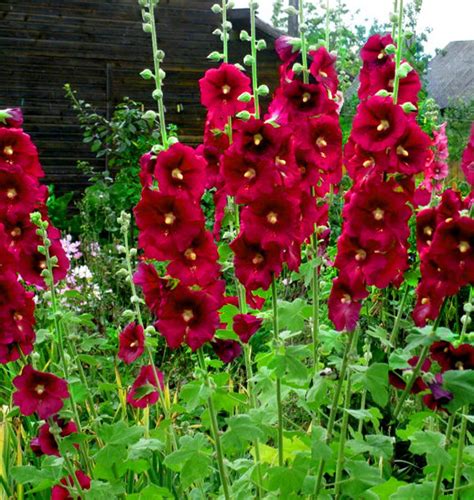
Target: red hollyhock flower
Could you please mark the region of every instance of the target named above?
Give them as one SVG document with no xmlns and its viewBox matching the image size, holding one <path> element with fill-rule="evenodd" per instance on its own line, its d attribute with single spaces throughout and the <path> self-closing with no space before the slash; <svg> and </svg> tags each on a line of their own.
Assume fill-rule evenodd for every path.
<svg viewBox="0 0 474 500">
<path fill-rule="evenodd" d="M 374 95 L 381 90 L 385 90 L 392 93 L 394 89 L 395 69 L 396 65 L 394 61 L 389 61 L 381 67 L 375 68 L 366 66 L 362 68 L 359 76 L 360 84 L 358 91 L 358 97 L 362 100 Z M 416 71 L 412 69 L 405 78 L 400 79 L 398 94 L 398 103 L 412 102 L 415 106 L 418 100 L 418 95 L 421 89 L 421 81 Z"/>
<path fill-rule="evenodd" d="M 441 200 L 437 208 L 437 223 L 439 224 L 442 222 L 448 222 L 455 218 L 460 217 L 460 211 L 467 207 L 464 206 L 460 193 L 455 191 L 451 189 L 446 189 L 442 194 Z"/>
<path fill-rule="evenodd" d="M 30 365 L 26 365 L 23 369 L 21 374 L 12 381 L 17 390 L 13 395 L 13 401 L 15 405 L 19 406 L 20 410 L 23 415 L 28 416 L 36 412 L 41 419 L 46 419 L 55 414 L 65 405 L 63 400 L 69 398 L 68 385 L 66 381 L 52 374 L 37 371 Z"/>
<path fill-rule="evenodd" d="M 194 351 L 213 338 L 216 330 L 219 326 L 218 304 L 210 295 L 202 291 L 194 291 L 182 285 L 178 286 L 164 295 L 157 324 L 158 331 L 165 337 L 168 344 L 172 349 L 178 348 L 181 344 L 185 343 Z"/>
<path fill-rule="evenodd" d="M 11 252 L 9 246 L 10 242 L 6 234 L 4 225 L 0 222 L 0 274 L 9 271 L 16 271 L 17 261 L 15 254 Z"/>
<path fill-rule="evenodd" d="M 294 62 L 298 58 L 299 52 L 300 39 L 284 35 L 277 38 L 275 42 L 275 49 L 281 61 L 285 63 L 290 63 Z"/>
<path fill-rule="evenodd" d="M 299 238 L 298 230 L 299 212 L 297 200 L 289 195 L 287 191 L 281 190 L 275 190 L 269 195 L 260 197 L 242 211 L 242 227 L 248 239 L 253 242 L 258 243 L 264 248 L 268 248 L 270 245 L 275 244 L 283 248 L 288 247 L 292 241 Z"/>
<path fill-rule="evenodd" d="M 248 343 L 251 337 L 258 331 L 264 319 L 258 318 L 250 314 L 236 314 L 233 319 L 233 329 L 243 343 Z"/>
<path fill-rule="evenodd" d="M 414 175 L 423 171 L 426 165 L 427 161 L 431 154 L 431 150 L 429 149 L 432 144 L 430 137 L 425 133 L 421 129 L 415 121 L 409 121 L 406 130 L 404 134 L 395 145 L 391 151 L 391 171 L 401 173 L 410 176 Z"/>
<path fill-rule="evenodd" d="M 142 197 L 134 211 L 138 228 L 140 229 L 139 246 L 145 250 L 145 257 L 160 260 L 168 260 L 170 255 L 177 251 L 184 251 L 200 232 L 204 223 L 204 218 L 200 207 L 196 204 L 183 192 L 176 195 L 166 195 L 157 191 L 146 189 L 142 193 Z"/>
<path fill-rule="evenodd" d="M 437 283 L 426 279 L 422 279 L 419 284 L 416 291 L 417 293 L 417 302 L 413 310 L 412 314 L 414 321 L 417 326 L 425 326 L 427 319 L 435 320 L 438 316 L 443 302 L 446 295 L 445 294 L 441 294 L 437 287 Z"/>
<path fill-rule="evenodd" d="M 450 370 L 470 370 L 474 369 L 474 346 L 467 344 L 461 344 L 456 348 L 448 342 L 444 341 L 440 341 L 432 344 L 430 348 L 430 357 L 437 362 L 441 367 L 443 372 Z"/>
<path fill-rule="evenodd" d="M 205 286 L 218 279 L 220 272 L 220 268 L 218 264 L 218 252 L 211 233 L 203 229 L 193 240 L 187 248 L 182 252 L 178 252 L 172 256 L 172 260 L 167 268 L 169 274 L 174 278 L 178 278 L 183 285 L 190 286 L 196 284 L 201 286 Z"/>
<path fill-rule="evenodd" d="M 9 116 L 10 117 L 6 118 L 6 123 L 7 127 L 12 128 L 20 128 L 23 124 L 23 114 L 21 110 L 21 108 L 9 108 L 5 110 L 9 115 Z"/>
<path fill-rule="evenodd" d="M 9 216 L 15 216 L 19 214 L 23 215 L 28 214 L 35 208 L 38 196 L 38 183 L 36 179 L 24 173 L 19 165 L 0 164 L 0 217 L 3 219 Z"/>
<path fill-rule="evenodd" d="M 393 44 L 393 40 L 390 34 L 385 35 L 375 34 L 368 39 L 361 51 L 360 55 L 363 62 L 369 66 L 380 66 L 391 60 L 392 56 L 386 53 L 385 49 L 388 45 Z"/>
<path fill-rule="evenodd" d="M 247 104 L 239 101 L 238 98 L 243 92 L 251 92 L 250 79 L 235 66 L 224 62 L 219 68 L 208 70 L 200 81 L 201 102 L 208 110 L 210 116 L 217 126 L 223 126 L 228 118 L 247 108 Z"/>
<path fill-rule="evenodd" d="M 345 274 L 340 274 L 334 281 L 328 301 L 329 317 L 334 324 L 336 329 L 340 331 L 344 330 L 351 331 L 355 329 L 359 317 L 362 301 L 369 295 L 362 277 L 361 273 L 352 273 L 351 275 Z"/>
<path fill-rule="evenodd" d="M 46 284 L 44 279 L 41 275 L 42 271 L 47 268 L 46 257 L 38 251 L 38 246 L 43 244 L 39 238 L 35 238 L 35 240 L 30 241 L 28 247 L 22 248 L 19 259 L 21 263 L 20 272 L 21 276 L 28 284 L 35 285 L 40 288 L 45 288 Z M 53 272 L 54 282 L 57 283 L 65 278 L 70 264 L 65 252 L 59 240 L 51 238 L 51 232 L 49 229 L 49 237 L 51 240 L 51 245 L 49 249 L 50 257 L 57 257 L 57 263 L 53 267 Z"/>
<path fill-rule="evenodd" d="M 427 208 L 417 213 L 416 220 L 417 250 L 421 256 L 429 249 L 437 226 L 437 212 L 436 208 Z"/>
<path fill-rule="evenodd" d="M 36 230 L 37 229 L 30 221 L 29 214 L 17 214 L 19 213 L 9 215 L 3 220 L 5 235 L 8 241 L 10 251 L 16 255 L 18 255 L 23 248 L 29 248 L 33 240 L 37 239 Z"/>
<path fill-rule="evenodd" d="M 167 195 L 174 195 L 184 191 L 190 195 L 193 199 L 200 199 L 204 192 L 206 180 L 205 179 L 206 167 L 205 160 L 201 157 L 197 156 L 193 149 L 178 142 L 174 144 L 167 150 L 160 153 L 156 160 L 154 176 L 158 182 L 159 188 L 161 192 Z"/>
<path fill-rule="evenodd" d="M 139 374 L 133 383 L 131 388 L 127 396 L 127 402 L 132 406 L 138 408 L 144 408 L 157 402 L 159 398 L 159 392 L 164 389 L 163 373 L 156 368 L 150 365 L 146 365 L 141 367 Z"/>
<path fill-rule="evenodd" d="M 277 173 L 268 160 L 254 160 L 241 155 L 237 150 L 232 149 L 225 154 L 223 159 L 221 172 L 225 182 L 226 191 L 231 195 L 236 197 L 237 203 L 244 204 L 251 202 L 260 196 L 270 193 L 273 190 L 277 180 Z"/>
<path fill-rule="evenodd" d="M 71 475 L 66 478 L 63 478 L 60 483 L 64 486 L 57 485 L 52 488 L 51 495 L 51 500 L 73 500 L 73 498 L 70 494 L 67 488 L 75 489 L 75 483 Z M 78 482 L 82 490 L 89 490 L 91 486 L 91 479 L 81 471 L 74 472 Z"/>
<path fill-rule="evenodd" d="M 51 432 L 49 423 L 45 423 L 40 427 L 38 435 L 38 444 L 41 452 L 47 455 L 60 456 L 59 447 L 54 434 Z M 73 420 L 67 421 L 56 416 L 53 418 L 58 427 L 61 429 L 60 436 L 64 438 L 79 431 Z"/>
<path fill-rule="evenodd" d="M 335 113 L 337 106 L 335 102 L 329 98 L 325 87 L 321 84 L 306 84 L 299 80 L 295 80 L 289 83 L 284 84 L 282 88 L 283 106 L 286 110 L 289 122 L 292 122 L 324 114 L 328 114 Z"/>
<path fill-rule="evenodd" d="M 405 370 L 398 370 L 394 371 L 389 371 L 389 383 L 396 388 L 402 390 L 406 389 L 406 383 L 403 377 L 403 373 Z M 427 384 L 423 381 L 422 377 L 418 377 L 415 381 L 411 389 L 410 394 L 417 394 L 424 391 L 428 388 Z M 426 358 L 421 367 L 421 372 L 426 373 L 430 371 L 431 365 L 431 360 Z M 414 356 L 408 360 L 408 364 L 412 367 L 414 367 L 418 364 L 419 358 L 418 356 Z"/>
<path fill-rule="evenodd" d="M 232 340 L 226 340 L 218 339 L 214 341 L 213 340 L 212 345 L 213 349 L 216 354 L 223 362 L 227 364 L 233 361 L 242 354 L 242 349 L 241 345 L 237 342 Z"/>
<path fill-rule="evenodd" d="M 300 206 L 301 216 L 300 226 L 301 232 L 301 241 L 307 240 L 314 232 L 316 228 L 328 225 L 328 212 L 329 206 L 325 203 L 318 203 L 317 199 L 307 192 L 301 192 L 301 202 Z"/>
<path fill-rule="evenodd" d="M 119 348 L 118 357 L 127 364 L 130 364 L 137 359 L 143 354 L 145 345 L 145 339 L 143 327 L 134 322 L 128 324 L 119 336 Z"/>
<path fill-rule="evenodd" d="M 474 219 L 467 217 L 459 217 L 448 222 L 444 222 L 439 225 L 436 230 L 430 250 L 430 255 L 438 264 L 442 268 L 452 273 L 453 278 L 462 286 L 470 283 L 474 283 Z"/>
<path fill-rule="evenodd" d="M 330 54 L 325 47 L 321 47 L 316 50 L 309 52 L 309 56 L 312 58 L 312 62 L 309 68 L 310 73 L 318 83 L 323 84 L 333 94 L 336 94 L 339 82 L 335 66 L 336 57 Z"/>
<path fill-rule="evenodd" d="M 350 137 L 344 148 L 344 163 L 349 175 L 354 181 L 359 182 L 377 172 L 381 172 L 388 170 L 389 162 L 389 157 L 385 151 L 379 152 L 370 152 L 365 150 Z"/>
<path fill-rule="evenodd" d="M 467 146 L 463 154 L 461 163 L 461 167 L 468 183 L 472 186 L 474 186 L 474 123 L 471 130 L 471 135 Z"/>
<path fill-rule="evenodd" d="M 143 188 L 148 187 L 152 187 L 154 179 L 154 175 L 156 160 L 156 156 L 151 152 L 143 154 L 140 160 L 140 171 L 139 176 L 141 184 Z"/>
<path fill-rule="evenodd" d="M 312 157 L 312 161 L 321 169 L 327 172 L 330 172 L 341 168 L 342 154 L 342 134 L 338 118 L 324 115 L 319 117 L 308 120 L 304 135 L 299 136 L 302 148 L 307 148 L 311 151 Z"/>
<path fill-rule="evenodd" d="M 376 152 L 384 150 L 389 147 L 393 147 L 405 132 L 407 125 L 407 116 L 401 107 L 394 104 L 391 97 L 375 96 L 359 104 L 356 115 L 353 121 L 352 135 L 352 139 L 362 147 L 368 151 Z"/>
<path fill-rule="evenodd" d="M 34 177 L 44 177 L 44 172 L 39 162 L 37 148 L 32 142 L 29 135 L 25 134 L 21 129 L 11 128 L 0 128 L 0 167 L 3 168 L 7 165 L 14 165 L 19 167 L 21 172 Z"/>
<path fill-rule="evenodd" d="M 280 247 L 274 243 L 264 249 L 259 243 L 251 243 L 247 238 L 245 233 L 241 233 L 230 245 L 235 255 L 234 257 L 235 273 L 240 282 L 244 285 L 247 290 L 256 290 L 260 288 L 267 290 L 272 282 L 272 278 L 280 274 L 282 267 L 282 253 Z"/>
<path fill-rule="evenodd" d="M 153 264 L 149 264 L 142 262 L 140 262 L 133 278 L 135 284 L 142 289 L 145 299 L 146 304 L 152 313 L 156 316 L 158 315 L 159 309 L 161 302 L 163 290 L 170 286 L 168 280 L 161 278 L 158 274 Z"/>
</svg>

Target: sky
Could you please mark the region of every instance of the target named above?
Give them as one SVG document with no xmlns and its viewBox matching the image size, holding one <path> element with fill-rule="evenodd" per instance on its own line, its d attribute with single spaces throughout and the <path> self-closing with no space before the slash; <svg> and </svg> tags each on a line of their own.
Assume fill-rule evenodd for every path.
<svg viewBox="0 0 474 500">
<path fill-rule="evenodd" d="M 422 9 L 419 19 L 419 30 L 428 27 L 432 28 L 426 47 L 427 52 L 434 54 L 437 48 L 444 48 L 450 41 L 459 40 L 474 40 L 474 0 L 424 0 Z M 361 10 L 355 17 L 357 24 L 371 24 L 372 19 L 376 18 L 381 22 L 386 22 L 393 7 L 393 0 L 344 0 L 348 7 L 354 11 Z M 273 0 L 260 0 L 260 9 L 259 14 L 262 19 L 270 22 L 272 10 Z M 248 7 L 248 0 L 236 0 L 236 7 Z M 310 0 L 316 3 L 322 0 Z"/>
</svg>

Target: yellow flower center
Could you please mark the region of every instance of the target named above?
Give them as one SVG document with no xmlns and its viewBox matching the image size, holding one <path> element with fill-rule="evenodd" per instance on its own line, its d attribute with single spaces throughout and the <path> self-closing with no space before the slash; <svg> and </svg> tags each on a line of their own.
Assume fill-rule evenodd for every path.
<svg viewBox="0 0 474 500">
<path fill-rule="evenodd" d="M 327 78 L 328 76 L 329 75 L 325 72 L 321 70 L 320 69 L 319 74 L 320 76 L 324 78 Z"/>
<path fill-rule="evenodd" d="M 366 251 L 362 249 L 360 249 L 356 252 L 355 259 L 357 261 L 361 261 L 366 259 L 367 255 Z"/>
<path fill-rule="evenodd" d="M 327 141 L 322 137 L 318 137 L 316 141 L 316 145 L 320 148 L 328 146 L 327 145 Z"/>
<path fill-rule="evenodd" d="M 185 322 L 188 322 L 192 320 L 194 316 L 193 311 L 189 309 L 187 309 L 183 311 L 182 316 Z"/>
<path fill-rule="evenodd" d="M 260 254 L 257 253 L 252 260 L 252 263 L 255 265 L 261 264 L 264 260 L 264 257 Z"/>
<path fill-rule="evenodd" d="M 375 219 L 375 220 L 380 221 L 384 218 L 384 210 L 380 209 L 381 208 L 377 208 L 372 212 Z"/>
<path fill-rule="evenodd" d="M 22 233 L 22 231 L 20 227 L 15 227 L 10 233 L 12 237 L 17 237 L 21 235 Z"/>
<path fill-rule="evenodd" d="M 350 304 L 352 301 L 352 299 L 350 295 L 348 294 L 344 294 L 342 298 L 340 299 L 341 303 L 346 304 Z"/>
<path fill-rule="evenodd" d="M 397 155 L 404 156 L 404 157 L 408 157 L 409 156 L 409 152 L 405 149 L 404 150 L 403 146 L 399 145 L 396 150 Z"/>
<path fill-rule="evenodd" d="M 172 170 L 171 174 L 172 178 L 179 180 L 183 180 L 184 178 L 184 177 L 180 169 L 176 168 Z"/>
<path fill-rule="evenodd" d="M 377 131 L 381 132 L 385 131 L 390 128 L 390 123 L 386 120 L 381 120 L 381 121 L 377 127 Z"/>
<path fill-rule="evenodd" d="M 222 91 L 224 95 L 226 95 L 230 93 L 231 89 L 232 88 L 228 85 L 226 84 L 222 86 Z"/>
<path fill-rule="evenodd" d="M 469 250 L 470 246 L 468 242 L 466 241 L 461 241 L 459 245 L 459 250 L 461 253 L 465 253 Z"/>
<path fill-rule="evenodd" d="M 45 392 L 45 388 L 43 384 L 38 384 L 35 388 L 35 392 L 39 395 L 41 395 Z"/>
<path fill-rule="evenodd" d="M 164 221 L 166 225 L 171 225 L 175 222 L 176 218 L 176 216 L 172 213 L 167 213 L 166 215 L 165 213 Z"/>
<path fill-rule="evenodd" d="M 18 194 L 15 188 L 9 188 L 6 192 L 6 194 L 7 198 L 12 200 L 18 196 Z"/>
<path fill-rule="evenodd" d="M 303 92 L 302 99 L 303 103 L 307 103 L 311 98 L 311 94 L 307 92 L 305 92 L 304 94 Z"/>
<path fill-rule="evenodd" d="M 455 365 L 456 369 L 460 370 L 464 370 L 464 365 L 462 361 L 459 361 L 455 363 Z"/>
<path fill-rule="evenodd" d="M 244 176 L 245 178 L 250 180 L 256 177 L 256 173 L 255 169 L 251 168 L 249 168 L 244 174 Z"/>
<path fill-rule="evenodd" d="M 186 259 L 193 261 L 194 261 L 197 259 L 197 255 L 192 248 L 188 248 L 184 253 Z"/>
<path fill-rule="evenodd" d="M 430 299 L 428 297 L 424 297 L 423 299 L 422 297 L 421 304 L 424 305 L 428 304 L 430 303 Z"/>
<path fill-rule="evenodd" d="M 3 153 L 7 156 L 12 156 L 14 152 L 12 146 L 5 146 L 3 150 Z"/>
<path fill-rule="evenodd" d="M 259 146 L 262 142 L 264 138 L 262 135 L 258 133 L 253 136 L 253 141 L 256 146 Z"/>
<path fill-rule="evenodd" d="M 270 224 L 276 224 L 278 221 L 278 217 L 276 213 L 275 212 L 271 212 L 267 214 L 267 219 Z"/>
<path fill-rule="evenodd" d="M 366 168 L 370 167 L 375 165 L 375 162 L 373 158 L 371 158 L 363 162 L 363 167 Z"/>
</svg>

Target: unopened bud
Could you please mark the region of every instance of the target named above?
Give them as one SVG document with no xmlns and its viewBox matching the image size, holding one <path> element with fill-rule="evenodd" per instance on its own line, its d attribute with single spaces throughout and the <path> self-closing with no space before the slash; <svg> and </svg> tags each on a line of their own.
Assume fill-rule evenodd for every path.
<svg viewBox="0 0 474 500">
<path fill-rule="evenodd" d="M 244 110 L 236 114 L 236 117 L 242 120 L 247 121 L 251 118 L 251 114 L 247 111 Z"/>
<path fill-rule="evenodd" d="M 250 66 L 254 63 L 254 59 L 251 54 L 248 54 L 244 57 L 243 61 L 244 65 L 249 66 Z"/>
<path fill-rule="evenodd" d="M 223 54 L 216 51 L 212 51 L 207 57 L 209 59 L 217 62 L 225 58 Z"/>
<path fill-rule="evenodd" d="M 143 23 L 142 26 L 143 31 L 146 33 L 151 33 L 152 31 L 152 25 L 148 23 Z"/>
<path fill-rule="evenodd" d="M 163 93 L 161 89 L 157 89 L 153 91 L 152 96 L 155 100 L 158 100 L 163 98 Z"/>
<path fill-rule="evenodd" d="M 256 47 L 258 51 L 263 50 L 267 48 L 267 44 L 265 40 L 263 39 L 258 40 Z"/>
<path fill-rule="evenodd" d="M 245 92 L 238 96 L 238 101 L 247 103 L 251 101 L 253 97 L 249 92 Z"/>
<path fill-rule="evenodd" d="M 222 7 L 218 4 L 217 3 L 212 5 L 211 10 L 214 14 L 218 14 L 222 13 Z"/>
<path fill-rule="evenodd" d="M 146 80 L 152 79 L 154 76 L 153 72 L 149 69 L 144 69 L 140 74 L 141 77 Z"/>
<path fill-rule="evenodd" d="M 251 39 L 251 38 L 248 32 L 244 30 L 243 29 L 240 33 L 240 40 L 243 41 L 250 41 Z"/>
<path fill-rule="evenodd" d="M 261 96 L 267 96 L 270 92 L 269 87 L 266 85 L 260 85 L 257 90 L 258 95 Z"/>
<path fill-rule="evenodd" d="M 147 121 L 155 121 L 157 117 L 157 113 L 156 112 L 152 110 L 148 110 L 142 115 L 142 119 L 146 120 Z"/>
</svg>

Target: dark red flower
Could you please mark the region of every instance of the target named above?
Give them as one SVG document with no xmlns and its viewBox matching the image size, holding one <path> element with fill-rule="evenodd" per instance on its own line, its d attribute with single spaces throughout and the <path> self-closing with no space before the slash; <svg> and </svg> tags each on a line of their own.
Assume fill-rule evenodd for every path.
<svg viewBox="0 0 474 500">
<path fill-rule="evenodd" d="M 156 161 L 156 154 L 150 152 L 143 155 L 140 159 L 140 171 L 139 175 L 141 184 L 143 188 L 148 187 L 148 188 L 152 187 L 154 179 L 154 173 Z"/>
<path fill-rule="evenodd" d="M 303 241 L 307 240 L 315 231 L 318 227 L 327 226 L 328 224 L 328 212 L 329 208 L 327 204 L 322 202 L 307 192 L 301 192 L 301 202 L 300 206 L 301 216 L 300 228 L 301 228 L 300 240 Z"/>
<path fill-rule="evenodd" d="M 323 114 L 335 113 L 337 107 L 336 103 L 329 98 L 327 91 L 324 85 L 320 84 L 306 84 L 299 80 L 295 80 L 283 85 L 283 92 L 284 104 L 287 109 L 288 118 L 290 122 Z"/>
<path fill-rule="evenodd" d="M 403 370 L 389 371 L 389 383 L 396 388 L 402 390 L 406 389 L 406 383 L 403 376 L 403 372 L 412 370 L 410 369 Z M 424 391 L 428 388 L 427 384 L 424 382 L 422 377 L 415 378 L 415 380 L 410 392 L 412 394 L 417 394 Z M 430 371 L 431 365 L 431 359 L 425 359 L 421 367 L 421 373 L 426 373 Z M 409 365 L 414 368 L 418 364 L 419 358 L 418 356 L 414 356 L 407 361 Z"/>
<path fill-rule="evenodd" d="M 14 164 L 10 165 L 5 163 L 0 164 L 0 216 L 2 219 L 12 216 L 29 214 L 35 207 L 38 197 L 38 183 L 35 178 L 25 174 L 19 165 Z"/>
<path fill-rule="evenodd" d="M 138 266 L 133 278 L 135 284 L 142 289 L 145 299 L 146 304 L 152 313 L 157 317 L 161 301 L 163 287 L 165 286 L 166 280 L 160 278 L 153 264 L 149 264 L 141 262 Z"/>
<path fill-rule="evenodd" d="M 468 183 L 472 186 L 474 186 L 474 123 L 471 130 L 471 134 L 469 142 L 463 154 L 461 165 L 462 170 L 465 176 Z"/>
<path fill-rule="evenodd" d="M 63 478 L 60 483 L 64 486 L 57 485 L 52 488 L 51 495 L 51 500 L 73 500 L 73 498 L 70 494 L 67 488 L 75 489 L 75 483 L 71 475 L 67 478 Z M 82 490 L 89 490 L 91 486 L 91 479 L 81 471 L 74 472 L 78 482 Z"/>
<path fill-rule="evenodd" d="M 470 370 L 474 369 L 474 346 L 467 344 L 461 344 L 456 348 L 448 342 L 444 341 L 440 341 L 432 344 L 430 348 L 430 355 L 433 360 L 437 361 L 441 367 L 443 372 L 450 370 Z"/>
<path fill-rule="evenodd" d="M 5 119 L 7 127 L 12 128 L 20 128 L 23 124 L 23 114 L 21 110 L 21 108 L 9 108 L 5 110 L 8 113 L 9 117 Z"/>
<path fill-rule="evenodd" d="M 157 323 L 157 329 L 166 339 L 169 346 L 174 349 L 185 343 L 194 351 L 213 338 L 216 330 L 219 326 L 218 304 L 214 298 L 205 292 L 192 290 L 182 285 L 178 285 L 175 289 L 169 291 L 164 295 Z"/>
<path fill-rule="evenodd" d="M 119 336 L 119 348 L 118 357 L 127 364 L 130 364 L 143 354 L 145 346 L 145 339 L 143 327 L 135 322 L 132 322 L 126 326 Z"/>
<path fill-rule="evenodd" d="M 383 65 L 388 61 L 394 57 L 386 53 L 385 48 L 389 45 L 393 44 L 393 40 L 390 34 L 385 35 L 375 34 L 368 39 L 361 51 L 360 56 L 364 63 L 370 66 L 379 66 Z"/>
<path fill-rule="evenodd" d="M 218 262 L 218 252 L 211 233 L 203 229 L 193 240 L 185 250 L 174 254 L 170 263 L 167 268 L 169 274 L 173 277 L 179 279 L 182 284 L 189 286 L 196 284 L 201 286 L 205 286 L 210 283 L 218 279 L 220 272 L 220 268 Z"/>
<path fill-rule="evenodd" d="M 212 120 L 219 126 L 225 125 L 227 118 L 247 108 L 247 104 L 239 101 L 238 98 L 242 93 L 251 92 L 250 79 L 234 65 L 223 63 L 219 68 L 208 70 L 205 75 L 200 81 L 201 100 L 202 104 L 206 107 Z"/>
<path fill-rule="evenodd" d="M 241 345 L 237 342 L 232 340 L 228 340 L 216 339 L 212 344 L 213 349 L 216 354 L 223 362 L 227 364 L 233 361 L 242 354 L 242 349 Z"/>
<path fill-rule="evenodd" d="M 247 238 L 245 234 L 240 234 L 230 245 L 235 255 L 234 257 L 235 273 L 240 282 L 245 286 L 247 290 L 256 290 L 260 288 L 267 290 L 271 284 L 273 276 L 278 276 L 282 268 L 282 252 L 278 245 L 273 244 L 264 249 L 259 243 L 251 243 Z"/>
<path fill-rule="evenodd" d="M 38 443 L 40 450 L 43 454 L 49 455 L 60 456 L 58 443 L 57 443 L 55 435 L 51 432 L 50 423 L 45 423 L 40 428 L 38 434 Z M 59 435 L 63 438 L 75 433 L 79 430 L 73 420 L 67 421 L 56 416 L 53 417 L 55 424 L 59 427 L 60 431 Z"/>
<path fill-rule="evenodd" d="M 37 371 L 30 365 L 26 365 L 23 369 L 21 375 L 19 375 L 12 381 L 17 390 L 13 395 L 13 403 L 19 407 L 22 414 L 28 416 L 36 412 L 41 419 L 46 419 L 55 414 L 65 405 L 63 400 L 69 398 L 68 385 L 66 381 L 52 374 Z"/>
<path fill-rule="evenodd" d="M 333 94 L 337 93 L 338 83 L 338 78 L 335 66 L 336 57 L 330 54 L 325 47 L 321 47 L 316 50 L 309 52 L 309 56 L 312 58 L 312 62 L 309 68 L 310 73 L 315 79 L 319 83 L 323 84 Z"/>
<path fill-rule="evenodd" d="M 259 198 L 242 210 L 242 227 L 248 240 L 260 244 L 263 248 L 267 248 L 274 243 L 282 248 L 288 247 L 292 241 L 299 238 L 298 224 L 299 218 L 299 207 L 297 203 L 298 200 L 294 198 L 285 190 L 275 190 L 270 194 Z"/>
<path fill-rule="evenodd" d="M 444 406 L 448 404 L 454 397 L 452 393 L 446 390 L 442 387 L 443 379 L 442 374 L 436 374 L 434 382 L 427 384 L 431 392 L 423 396 L 423 403 L 429 408 L 434 411 L 439 410 L 444 410 Z"/>
<path fill-rule="evenodd" d="M 250 314 L 236 314 L 233 319 L 233 329 L 243 343 L 248 343 L 250 339 L 259 329 L 263 321 L 263 318 L 258 318 Z"/>
<path fill-rule="evenodd" d="M 369 295 L 362 277 L 361 273 L 352 273 L 351 275 L 347 274 L 340 274 L 334 281 L 328 301 L 329 317 L 334 324 L 336 329 L 340 331 L 344 330 L 353 331 L 357 324 L 363 300 Z"/>
<path fill-rule="evenodd" d="M 161 260 L 166 260 L 177 251 L 184 251 L 196 236 L 201 232 L 204 222 L 204 218 L 200 207 L 183 192 L 176 195 L 166 195 L 157 191 L 143 189 L 142 198 L 134 210 L 138 228 L 140 229 L 139 242 L 140 247 L 144 249 L 146 257 Z"/>
<path fill-rule="evenodd" d="M 406 115 L 402 108 L 394 104 L 391 97 L 375 96 L 359 104 L 356 115 L 353 121 L 352 135 L 352 139 L 367 151 L 377 152 L 396 145 L 397 141 L 402 137 L 405 132 L 408 120 Z"/>
<path fill-rule="evenodd" d="M 21 172 L 33 177 L 44 177 L 44 172 L 39 162 L 37 148 L 32 142 L 29 135 L 25 134 L 22 129 L 10 128 L 0 128 L 0 169 L 8 165 L 19 167 Z"/>
<path fill-rule="evenodd" d="M 451 189 L 446 189 L 442 194 L 440 203 L 437 208 L 437 223 L 445 222 L 449 222 L 454 219 L 460 216 L 460 211 L 468 207 L 465 207 L 462 199 L 460 193 Z"/>
<path fill-rule="evenodd" d="M 131 388 L 127 395 L 127 402 L 134 407 L 139 408 L 144 408 L 157 402 L 159 398 L 159 393 L 164 389 L 163 374 L 157 368 L 150 365 L 146 365 L 141 367 L 139 374 L 133 383 Z"/>
<path fill-rule="evenodd" d="M 427 319 L 435 320 L 438 316 L 446 294 L 446 291 L 443 282 L 423 278 L 419 283 L 416 291 L 417 295 L 417 301 L 412 313 L 416 326 L 425 326 Z"/>
<path fill-rule="evenodd" d="M 299 46 L 301 42 L 299 38 L 295 38 L 288 36 L 284 35 L 277 38 L 275 42 L 275 49 L 281 61 L 288 64 L 289 63 L 296 61 L 299 54 Z"/>
<path fill-rule="evenodd" d="M 206 172 L 206 165 L 205 160 L 201 157 L 196 155 L 195 151 L 190 147 L 177 142 L 171 146 L 168 150 L 160 152 L 157 157 L 155 165 L 154 176 L 158 183 L 160 192 L 169 195 L 174 195 L 184 191 L 190 195 L 193 199 L 200 199 L 204 191 L 206 182 L 205 176 Z"/>
<path fill-rule="evenodd" d="M 428 208 L 418 212 L 416 219 L 417 248 L 420 255 L 424 254 L 430 247 L 437 225 L 437 212 L 436 208 Z"/>
</svg>

